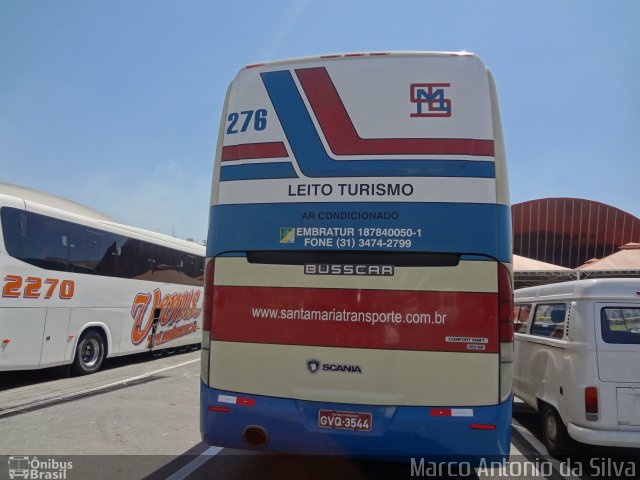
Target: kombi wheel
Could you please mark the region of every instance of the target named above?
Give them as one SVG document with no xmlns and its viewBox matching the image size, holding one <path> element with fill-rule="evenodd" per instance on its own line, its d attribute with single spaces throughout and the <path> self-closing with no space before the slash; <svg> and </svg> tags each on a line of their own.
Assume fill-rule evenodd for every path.
<svg viewBox="0 0 640 480">
<path fill-rule="evenodd" d="M 544 444 L 551 455 L 566 455 L 569 451 L 571 444 L 571 439 L 568 434 L 566 427 L 556 409 L 547 404 L 542 404 L 541 409 L 541 427 Z"/>
<path fill-rule="evenodd" d="M 104 340 L 101 334 L 95 330 L 88 330 L 82 334 L 76 348 L 75 357 L 72 366 L 73 373 L 77 375 L 85 375 L 93 373 L 99 369 L 104 359 L 105 353 L 105 349 Z"/>
</svg>

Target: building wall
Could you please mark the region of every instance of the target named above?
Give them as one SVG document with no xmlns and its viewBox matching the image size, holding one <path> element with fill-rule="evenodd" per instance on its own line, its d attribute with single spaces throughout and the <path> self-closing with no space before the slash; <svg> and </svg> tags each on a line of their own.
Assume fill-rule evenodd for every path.
<svg viewBox="0 0 640 480">
<path fill-rule="evenodd" d="M 617 208 L 601 203 L 584 199 L 566 198 L 547 198 L 520 203 L 512 206 L 514 254 L 570 268 L 574 268 L 593 258 L 602 258 L 615 252 L 622 245 L 632 242 L 640 242 L 640 219 Z"/>
</svg>

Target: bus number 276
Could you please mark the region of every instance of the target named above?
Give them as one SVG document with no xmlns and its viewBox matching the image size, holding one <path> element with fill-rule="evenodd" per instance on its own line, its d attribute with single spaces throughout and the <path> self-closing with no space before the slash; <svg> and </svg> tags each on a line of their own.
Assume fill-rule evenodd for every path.
<svg viewBox="0 0 640 480">
<path fill-rule="evenodd" d="M 4 278 L 4 284 L 2 290 L 2 294 L 3 298 L 52 299 L 57 290 L 58 298 L 65 300 L 71 299 L 74 295 L 75 287 L 75 282 L 71 280 L 61 280 L 57 278 L 52 278 L 28 277 L 24 278 L 18 275 L 6 275 Z"/>
<path fill-rule="evenodd" d="M 253 129 L 257 131 L 264 131 L 267 125 L 267 109 L 259 109 L 254 112 L 253 110 L 242 111 L 239 113 L 235 112 L 229 113 L 227 121 L 230 122 L 226 130 L 226 134 L 235 134 L 239 132 L 246 132 L 250 125 L 253 117 Z"/>
</svg>

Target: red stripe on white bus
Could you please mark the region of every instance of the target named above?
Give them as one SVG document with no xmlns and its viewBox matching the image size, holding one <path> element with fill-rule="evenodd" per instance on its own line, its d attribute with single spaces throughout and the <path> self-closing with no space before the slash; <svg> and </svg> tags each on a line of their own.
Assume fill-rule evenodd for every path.
<svg viewBox="0 0 640 480">
<path fill-rule="evenodd" d="M 248 159 L 285 158 L 288 157 L 288 153 L 283 142 L 267 142 L 265 143 L 241 144 L 242 145 L 227 146 L 223 147 L 221 161 L 234 161 Z"/>
<path fill-rule="evenodd" d="M 385 290 L 341 290 L 325 289 L 216 286 L 214 290 L 212 321 L 212 340 L 293 345 L 456 352 L 498 353 L 498 328 L 497 293 L 389 291 Z"/>
</svg>

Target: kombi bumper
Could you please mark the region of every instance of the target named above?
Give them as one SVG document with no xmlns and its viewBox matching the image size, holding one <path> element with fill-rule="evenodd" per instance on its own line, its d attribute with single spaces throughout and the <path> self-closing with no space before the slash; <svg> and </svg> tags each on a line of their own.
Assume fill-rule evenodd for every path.
<svg viewBox="0 0 640 480">
<path fill-rule="evenodd" d="M 587 444 L 604 446 L 625 447 L 636 448 L 640 447 L 640 431 L 620 431 L 598 430 L 589 429 L 569 423 L 567 428 L 569 435 L 575 440 Z"/>
</svg>

